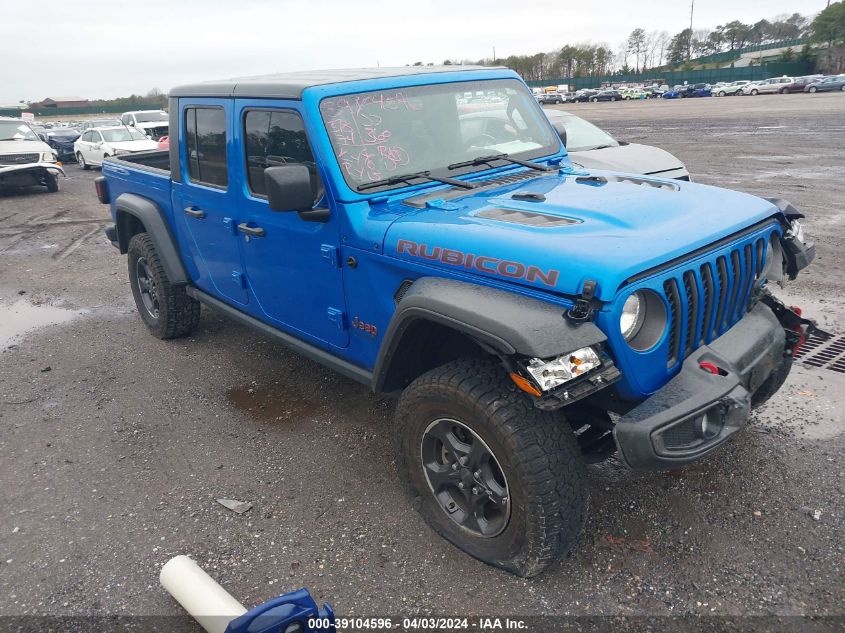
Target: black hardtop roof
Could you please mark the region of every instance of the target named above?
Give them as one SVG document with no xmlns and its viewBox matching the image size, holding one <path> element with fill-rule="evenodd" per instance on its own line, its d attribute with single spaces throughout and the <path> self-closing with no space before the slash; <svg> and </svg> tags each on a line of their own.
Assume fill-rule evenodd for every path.
<svg viewBox="0 0 845 633">
<path fill-rule="evenodd" d="M 341 83 L 363 80 L 451 72 L 486 70 L 502 70 L 502 67 L 447 65 L 443 66 L 417 66 L 306 71 L 265 75 L 189 84 L 173 88 L 169 93 L 169 97 L 240 97 L 294 99 L 300 99 L 304 90 L 312 86 Z"/>
</svg>

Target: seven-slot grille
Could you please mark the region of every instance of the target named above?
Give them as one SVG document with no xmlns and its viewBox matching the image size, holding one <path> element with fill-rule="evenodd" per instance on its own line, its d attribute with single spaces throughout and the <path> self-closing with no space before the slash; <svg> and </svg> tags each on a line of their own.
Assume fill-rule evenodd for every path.
<svg viewBox="0 0 845 633">
<path fill-rule="evenodd" d="M 7 165 L 15 165 L 39 162 L 40 155 L 37 153 L 27 153 L 23 154 L 0 154 L 0 164 Z"/>
<path fill-rule="evenodd" d="M 667 365 L 671 369 L 697 348 L 714 340 L 741 319 L 748 308 L 753 287 L 763 269 L 767 241 L 765 237 L 758 237 L 754 240 L 742 243 L 704 263 L 678 272 L 663 283 L 663 288 L 669 307 L 669 339 Z"/>
</svg>

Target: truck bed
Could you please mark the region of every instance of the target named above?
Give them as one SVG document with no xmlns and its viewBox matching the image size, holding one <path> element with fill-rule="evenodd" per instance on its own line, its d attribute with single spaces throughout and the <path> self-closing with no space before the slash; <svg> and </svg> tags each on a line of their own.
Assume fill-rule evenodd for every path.
<svg viewBox="0 0 845 633">
<path fill-rule="evenodd" d="M 110 197 L 112 201 L 112 214 L 115 210 L 114 203 L 122 194 L 135 194 L 153 201 L 159 206 L 168 221 L 173 222 L 171 203 L 171 175 L 169 150 L 153 150 L 111 157 L 104 160 L 102 170 L 108 184 Z"/>
<path fill-rule="evenodd" d="M 135 152 L 135 153 L 112 157 L 109 160 L 120 163 L 131 163 L 133 167 L 149 168 L 170 173 L 170 157 L 169 150 L 149 150 L 151 151 Z"/>
</svg>

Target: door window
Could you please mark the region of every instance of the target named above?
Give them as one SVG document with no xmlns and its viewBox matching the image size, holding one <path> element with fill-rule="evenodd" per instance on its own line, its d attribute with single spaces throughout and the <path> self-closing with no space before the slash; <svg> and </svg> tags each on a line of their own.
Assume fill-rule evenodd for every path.
<svg viewBox="0 0 845 633">
<path fill-rule="evenodd" d="M 322 185 L 301 116 L 297 112 L 288 110 L 250 110 L 245 113 L 244 120 L 246 164 L 249 188 L 252 193 L 259 196 L 266 195 L 264 171 L 267 167 L 290 164 L 300 164 L 306 166 L 310 171 L 315 202 L 321 195 Z"/>
<path fill-rule="evenodd" d="M 226 118 L 224 109 L 216 107 L 192 107 L 185 110 L 186 151 L 189 176 L 191 181 L 226 189 L 228 182 L 226 143 Z"/>
</svg>

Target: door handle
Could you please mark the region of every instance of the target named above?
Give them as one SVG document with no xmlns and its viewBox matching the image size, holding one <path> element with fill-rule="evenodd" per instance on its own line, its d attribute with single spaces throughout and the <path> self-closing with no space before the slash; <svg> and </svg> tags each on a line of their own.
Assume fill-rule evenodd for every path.
<svg viewBox="0 0 845 633">
<path fill-rule="evenodd" d="M 205 212 L 199 208 L 193 207 L 187 207 L 183 209 L 185 214 L 195 218 L 202 219 L 206 216 Z"/>
<path fill-rule="evenodd" d="M 260 227 L 252 227 L 245 223 L 240 223 L 238 226 L 238 230 L 244 234 L 256 237 L 264 237 L 266 233 L 264 229 Z"/>
</svg>

